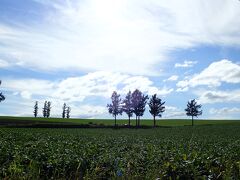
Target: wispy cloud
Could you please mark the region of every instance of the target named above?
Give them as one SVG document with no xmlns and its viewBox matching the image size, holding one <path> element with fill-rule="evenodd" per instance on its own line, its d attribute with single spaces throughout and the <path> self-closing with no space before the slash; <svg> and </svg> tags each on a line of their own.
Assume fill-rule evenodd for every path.
<svg viewBox="0 0 240 180">
<path fill-rule="evenodd" d="M 176 63 L 175 66 L 176 68 L 180 67 L 185 68 L 193 67 L 193 65 L 197 64 L 197 61 L 185 61 L 182 63 Z"/>
<path fill-rule="evenodd" d="M 240 108 L 234 107 L 232 108 L 226 107 L 218 109 L 215 108 L 212 108 L 209 110 L 210 114 L 219 115 L 227 115 L 235 113 L 240 113 Z"/>
<path fill-rule="evenodd" d="M 223 103 L 239 103 L 240 101 L 240 89 L 236 90 L 228 91 L 219 91 L 221 90 L 216 91 L 212 90 L 200 91 L 196 93 L 197 95 L 198 93 L 199 97 L 198 99 L 200 103 L 205 104 Z"/>
<path fill-rule="evenodd" d="M 37 0 L 36 2 L 48 7 L 42 12 L 45 16 L 40 25 L 32 24 L 25 24 L 21 22 L 16 22 L 14 27 L 2 22 L 0 24 L 0 40 L 4 44 L 0 46 L 0 56 L 7 57 L 7 61 L 13 61 L 13 64 L 17 64 L 25 67 L 50 71 L 58 69 L 74 69 L 88 71 L 106 71 L 111 70 L 117 72 L 145 75 L 160 75 L 160 70 L 155 67 L 159 62 L 163 62 L 167 60 L 172 50 L 189 48 L 204 44 L 220 44 L 230 46 L 239 45 L 240 39 L 239 29 L 240 21 L 239 2 L 232 0 L 222 1 L 220 4 L 218 0 L 208 1 L 191 1 L 185 0 L 180 2 L 172 1 L 162 1 L 150 0 L 134 1 L 119 0 L 115 1 L 107 0 L 74 1 L 68 0 L 61 1 Z"/>
<path fill-rule="evenodd" d="M 173 75 L 171 76 L 167 79 L 164 81 L 177 81 L 179 77 L 178 75 Z"/>
</svg>

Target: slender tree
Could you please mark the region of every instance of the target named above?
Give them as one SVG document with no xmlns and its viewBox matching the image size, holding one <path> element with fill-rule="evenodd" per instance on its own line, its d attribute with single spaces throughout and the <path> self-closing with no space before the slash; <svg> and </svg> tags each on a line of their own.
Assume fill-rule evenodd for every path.
<svg viewBox="0 0 240 180">
<path fill-rule="evenodd" d="M 5 97 L 2 93 L 1 91 L 0 93 L 0 102 L 5 100 Z M 1 84 L 1 79 L 0 81 L 0 86 Z"/>
<path fill-rule="evenodd" d="M 71 107 L 70 109 L 69 105 L 66 110 L 66 117 L 69 118 L 70 118 Z"/>
<path fill-rule="evenodd" d="M 130 126 L 130 121 L 133 114 L 132 99 L 132 95 L 131 91 L 129 91 L 126 96 L 124 100 L 123 99 L 123 104 L 122 108 L 123 112 L 125 112 L 127 114 L 128 118 L 128 126 Z"/>
<path fill-rule="evenodd" d="M 63 110 L 62 113 L 62 118 L 65 118 L 66 114 L 67 106 L 66 108 L 66 103 L 64 103 L 62 109 Z"/>
<path fill-rule="evenodd" d="M 47 117 L 47 113 L 48 103 L 47 101 L 44 102 L 43 113 L 43 117 Z"/>
<path fill-rule="evenodd" d="M 51 117 L 50 116 L 51 106 L 51 102 L 49 100 L 47 103 L 47 118 Z"/>
<path fill-rule="evenodd" d="M 150 109 L 149 111 L 153 117 L 154 123 L 154 128 L 156 125 L 156 116 L 162 117 L 161 116 L 161 115 L 165 110 L 165 106 L 162 106 L 166 103 L 161 101 L 163 100 L 160 99 L 160 97 L 159 99 L 155 93 L 154 96 L 153 94 L 148 104 Z"/>
<path fill-rule="evenodd" d="M 35 117 L 37 117 L 38 113 L 38 101 L 36 101 L 34 107 L 34 112 L 33 110 L 34 116 Z"/>
<path fill-rule="evenodd" d="M 115 90 L 112 94 L 111 99 L 112 103 L 107 105 L 107 106 L 109 113 L 113 115 L 115 120 L 115 127 L 116 125 L 116 116 L 120 114 L 120 115 L 122 114 L 121 99 L 119 93 L 118 95 L 116 91 Z"/>
<path fill-rule="evenodd" d="M 192 117 L 196 116 L 196 117 L 200 115 L 202 115 L 202 110 L 200 110 L 202 106 L 200 103 L 199 106 L 194 98 L 193 100 L 189 101 L 187 105 L 187 108 L 185 109 L 186 113 L 187 116 L 191 116 L 192 118 L 192 127 L 194 124 L 194 118 Z"/>
<path fill-rule="evenodd" d="M 140 124 L 140 116 L 144 116 L 143 115 L 145 111 L 145 107 L 147 102 L 148 97 L 147 95 L 145 96 L 142 92 L 137 89 L 132 93 L 132 101 L 133 113 L 135 114 L 136 118 L 136 126 L 139 126 Z"/>
</svg>

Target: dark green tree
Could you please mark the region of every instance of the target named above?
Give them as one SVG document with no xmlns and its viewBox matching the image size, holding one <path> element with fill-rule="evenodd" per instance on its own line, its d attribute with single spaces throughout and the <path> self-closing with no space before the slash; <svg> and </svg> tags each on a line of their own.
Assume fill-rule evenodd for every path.
<svg viewBox="0 0 240 180">
<path fill-rule="evenodd" d="M 47 101 L 44 102 L 43 113 L 43 117 L 47 117 L 47 113 L 48 103 Z"/>
<path fill-rule="evenodd" d="M 130 121 L 133 114 L 132 99 L 132 95 L 131 91 L 129 91 L 126 96 L 124 100 L 123 99 L 123 104 L 122 108 L 123 112 L 125 112 L 127 114 L 128 118 L 128 126 L 130 126 Z"/>
<path fill-rule="evenodd" d="M 69 118 L 70 118 L 71 107 L 70 109 L 69 105 L 66 110 L 66 117 Z"/>
<path fill-rule="evenodd" d="M 200 115 L 202 115 L 202 110 L 200 110 L 202 106 L 200 103 L 199 106 L 194 98 L 193 100 L 189 101 L 187 105 L 187 108 L 185 109 L 186 113 L 187 116 L 191 116 L 192 118 L 192 127 L 194 124 L 194 117 L 196 117 Z"/>
<path fill-rule="evenodd" d="M 47 103 L 47 118 L 51 117 L 50 116 L 51 108 L 51 102 L 49 100 Z"/>
<path fill-rule="evenodd" d="M 34 107 L 34 112 L 33 110 L 34 116 L 35 117 L 37 117 L 38 113 L 38 101 L 36 101 Z"/>
<path fill-rule="evenodd" d="M 116 117 L 117 115 L 121 115 L 122 114 L 121 99 L 119 93 L 118 95 L 116 91 L 115 90 L 112 94 L 111 99 L 112 103 L 107 105 L 107 106 L 109 113 L 113 115 L 115 120 L 115 127 L 116 125 Z"/>
<path fill-rule="evenodd" d="M 62 109 L 63 110 L 62 113 L 62 118 L 65 118 L 66 114 L 67 106 L 66 108 L 66 103 L 64 103 Z"/>
<path fill-rule="evenodd" d="M 153 117 L 154 123 L 154 128 L 156 125 L 156 116 L 162 117 L 161 116 L 161 115 L 165 110 L 165 106 L 162 106 L 166 103 L 161 101 L 163 100 L 160 99 L 160 97 L 159 99 L 155 93 L 151 98 L 148 104 L 150 109 L 149 111 Z"/>
<path fill-rule="evenodd" d="M 0 102 L 5 100 L 5 97 L 2 93 L 1 91 L 0 93 Z M 0 86 L 1 84 L 1 79 L 0 81 Z"/>
</svg>

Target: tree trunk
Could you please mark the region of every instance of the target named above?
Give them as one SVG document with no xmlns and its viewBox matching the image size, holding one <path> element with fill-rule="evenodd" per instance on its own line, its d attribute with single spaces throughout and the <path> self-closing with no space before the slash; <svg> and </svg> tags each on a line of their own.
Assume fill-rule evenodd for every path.
<svg viewBox="0 0 240 180">
<path fill-rule="evenodd" d="M 114 116 L 115 118 L 115 128 L 116 126 L 116 115 Z"/>
<path fill-rule="evenodd" d="M 193 119 L 193 115 L 192 118 L 192 127 L 194 124 Z"/>
<path fill-rule="evenodd" d="M 154 118 L 154 126 L 155 128 L 156 124 L 155 116 L 153 116 Z"/>
<path fill-rule="evenodd" d="M 137 119 L 137 114 L 136 117 L 136 128 L 138 124 Z"/>
<path fill-rule="evenodd" d="M 140 116 L 138 116 L 138 126 L 140 126 Z"/>
<path fill-rule="evenodd" d="M 128 116 L 129 120 L 128 123 L 129 128 L 130 126 L 130 116 Z"/>
</svg>

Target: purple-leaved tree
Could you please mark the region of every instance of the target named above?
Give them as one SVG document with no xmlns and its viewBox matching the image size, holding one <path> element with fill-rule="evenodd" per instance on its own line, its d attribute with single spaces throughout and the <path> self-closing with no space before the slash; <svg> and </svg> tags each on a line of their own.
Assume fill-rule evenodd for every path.
<svg viewBox="0 0 240 180">
<path fill-rule="evenodd" d="M 115 127 L 116 125 L 116 116 L 120 114 L 120 115 L 122 114 L 121 99 L 119 93 L 118 95 L 116 91 L 115 90 L 112 94 L 111 99 L 112 103 L 107 105 L 107 106 L 109 113 L 113 115 L 115 120 Z"/>
<path fill-rule="evenodd" d="M 145 96 L 142 92 L 137 89 L 132 93 L 132 102 L 133 112 L 136 116 L 136 126 L 140 126 L 140 116 L 144 116 L 143 115 L 145 111 L 145 107 L 147 102 L 148 97 L 147 95 Z"/>
<path fill-rule="evenodd" d="M 132 98 L 132 94 L 131 91 L 129 91 L 126 96 L 124 100 L 123 99 L 123 104 L 122 108 L 123 112 L 125 112 L 127 114 L 128 118 L 128 126 L 130 126 L 130 121 L 133 114 Z"/>
</svg>

